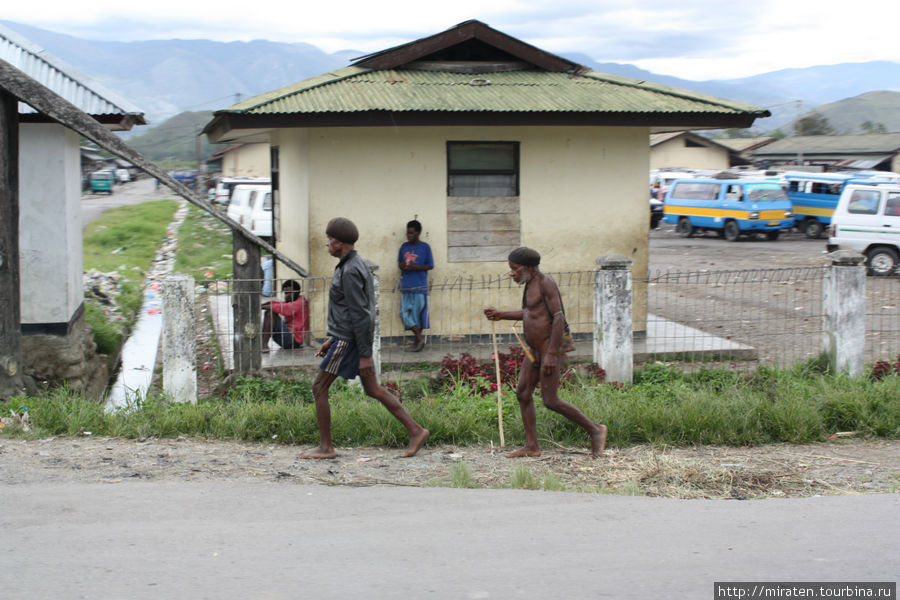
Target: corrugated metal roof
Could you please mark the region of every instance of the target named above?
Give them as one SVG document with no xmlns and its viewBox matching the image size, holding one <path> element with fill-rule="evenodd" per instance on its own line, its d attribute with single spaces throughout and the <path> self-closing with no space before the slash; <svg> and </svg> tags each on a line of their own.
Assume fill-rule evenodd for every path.
<svg viewBox="0 0 900 600">
<path fill-rule="evenodd" d="M 853 135 L 845 136 L 803 136 L 783 138 L 753 152 L 753 156 L 762 157 L 773 155 L 790 155 L 799 153 L 808 154 L 850 154 L 873 153 L 896 153 L 900 148 L 900 133 Z"/>
<path fill-rule="evenodd" d="M 366 111 L 499 112 L 542 112 L 703 113 L 768 115 L 764 109 L 665 86 L 597 73 L 572 74 L 539 70 L 476 74 L 468 74 L 414 70 L 373 70 L 350 66 L 245 100 L 218 113 L 257 115 L 327 113 L 349 113 Z"/>
<path fill-rule="evenodd" d="M 128 115 L 134 117 L 136 123 L 143 124 L 143 111 L 72 67 L 10 29 L 0 25 L 0 58 L 18 69 L 73 104 L 84 112 L 95 117 L 106 115 Z M 25 103 L 19 102 L 19 112 L 24 114 L 37 112 Z"/>
</svg>

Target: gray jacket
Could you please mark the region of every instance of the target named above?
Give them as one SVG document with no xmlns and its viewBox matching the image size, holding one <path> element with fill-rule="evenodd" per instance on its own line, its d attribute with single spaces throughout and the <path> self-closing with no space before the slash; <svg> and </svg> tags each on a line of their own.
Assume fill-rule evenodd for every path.
<svg viewBox="0 0 900 600">
<path fill-rule="evenodd" d="M 370 270 L 356 250 L 352 250 L 341 259 L 335 269 L 329 292 L 328 335 L 346 341 L 353 341 L 357 346 L 360 357 L 372 356 L 375 322 L 375 303 L 373 278 Z"/>
</svg>

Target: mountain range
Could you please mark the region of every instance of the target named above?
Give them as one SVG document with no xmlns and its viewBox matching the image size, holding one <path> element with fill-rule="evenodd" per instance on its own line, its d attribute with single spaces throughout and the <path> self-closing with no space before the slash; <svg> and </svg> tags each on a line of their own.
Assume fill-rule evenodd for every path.
<svg viewBox="0 0 900 600">
<path fill-rule="evenodd" d="M 143 110 L 152 127 L 184 111 L 209 111 L 225 108 L 244 98 L 281 87 L 346 65 L 366 52 L 349 50 L 329 54 L 308 43 L 285 43 L 257 40 L 246 42 L 217 42 L 206 40 L 162 40 L 123 42 L 94 41 L 56 33 L 16 22 L 0 21 L 4 25 L 126 98 Z M 884 61 L 817 66 L 800 69 L 786 69 L 743 78 L 695 81 L 651 73 L 628 64 L 597 62 L 582 53 L 560 54 L 595 71 L 644 80 L 764 107 L 774 116 L 756 121 L 753 133 L 764 134 L 779 128 L 790 134 L 790 122 L 822 105 L 854 98 L 857 109 L 873 98 L 866 98 L 870 92 L 894 92 L 878 98 L 880 109 L 867 118 L 863 107 L 863 120 L 836 118 L 833 124 L 838 133 L 859 133 L 859 125 L 864 121 L 883 123 L 888 131 L 900 131 L 900 63 Z M 839 107 L 831 114 L 842 115 Z"/>
</svg>

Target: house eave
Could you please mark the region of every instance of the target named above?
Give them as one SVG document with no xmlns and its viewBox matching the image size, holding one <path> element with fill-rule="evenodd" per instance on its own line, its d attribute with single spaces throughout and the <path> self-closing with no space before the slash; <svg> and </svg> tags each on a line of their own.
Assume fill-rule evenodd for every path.
<svg viewBox="0 0 900 600">
<path fill-rule="evenodd" d="M 746 128 L 752 126 L 756 116 L 751 114 L 665 113 L 612 112 L 604 113 L 564 112 L 506 112 L 502 113 L 481 111 L 461 112 L 406 111 L 402 112 L 380 111 L 361 111 L 350 113 L 314 113 L 253 115 L 230 113 L 220 113 L 203 129 L 211 143 L 228 143 L 241 140 L 265 130 L 288 128 L 337 127 L 456 126 L 591 126 L 614 127 L 648 127 L 652 133 L 690 129 Z"/>
</svg>

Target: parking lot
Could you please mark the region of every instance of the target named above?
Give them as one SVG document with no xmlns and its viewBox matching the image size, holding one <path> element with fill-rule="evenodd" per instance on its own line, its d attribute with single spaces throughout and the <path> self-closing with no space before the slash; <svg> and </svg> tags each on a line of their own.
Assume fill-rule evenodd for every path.
<svg viewBox="0 0 900 600">
<path fill-rule="evenodd" d="M 675 232 L 675 226 L 662 222 L 657 229 L 651 230 L 649 264 L 650 272 L 670 270 L 688 271 L 693 270 L 732 270 L 820 266 L 827 263 L 825 246 L 828 238 L 810 239 L 800 232 L 785 233 L 775 242 L 762 237 L 754 238 L 743 237 L 734 242 L 727 241 L 710 232 L 684 239 Z"/>
</svg>

